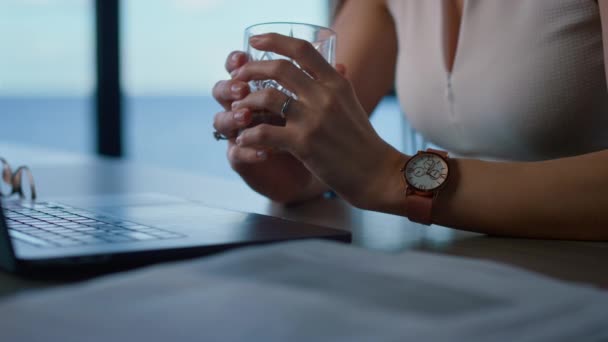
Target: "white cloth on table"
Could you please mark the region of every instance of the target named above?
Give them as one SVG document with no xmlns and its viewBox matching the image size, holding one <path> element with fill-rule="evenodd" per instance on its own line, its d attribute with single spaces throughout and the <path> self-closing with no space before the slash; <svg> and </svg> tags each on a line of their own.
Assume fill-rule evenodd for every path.
<svg viewBox="0 0 608 342">
<path fill-rule="evenodd" d="M 211 257 L 177 263 L 154 266 L 124 274 L 117 274 L 75 285 L 32 293 L 23 293 L 0 302 L 0 340 L 5 341 L 306 341 L 328 340 L 337 341 L 490 341 L 591 341 L 608 339 L 608 293 L 591 287 L 557 281 L 540 275 L 492 262 L 412 251 L 392 255 L 369 251 L 347 245 L 317 241 L 307 241 L 241 249 Z"/>
</svg>

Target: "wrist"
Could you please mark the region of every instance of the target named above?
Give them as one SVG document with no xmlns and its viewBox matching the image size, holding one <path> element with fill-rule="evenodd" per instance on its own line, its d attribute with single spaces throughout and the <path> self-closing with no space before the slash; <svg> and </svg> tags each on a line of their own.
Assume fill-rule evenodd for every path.
<svg viewBox="0 0 608 342">
<path fill-rule="evenodd" d="M 369 204 L 365 209 L 393 214 L 404 216 L 405 214 L 403 204 L 403 199 L 405 195 L 405 183 L 401 171 L 403 166 L 410 157 L 396 150 L 391 147 L 391 151 L 386 156 L 378 168 L 378 172 L 375 176 L 375 183 L 373 191 L 370 197 L 372 199 Z"/>
</svg>

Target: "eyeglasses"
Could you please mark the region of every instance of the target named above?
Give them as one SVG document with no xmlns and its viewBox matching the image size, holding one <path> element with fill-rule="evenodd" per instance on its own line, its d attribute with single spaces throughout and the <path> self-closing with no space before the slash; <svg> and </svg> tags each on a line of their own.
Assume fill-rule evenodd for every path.
<svg viewBox="0 0 608 342">
<path fill-rule="evenodd" d="M 5 187 L 0 187 L 0 193 L 1 197 L 7 197 L 15 194 L 19 194 L 20 198 L 24 199 L 24 198 L 28 197 L 32 200 L 36 200 L 36 190 L 33 176 L 30 170 L 27 166 L 19 166 L 15 172 L 12 172 L 11 166 L 8 163 L 4 158 L 0 157 L 0 161 L 2 165 L 2 182 L 11 189 L 5 194 L 4 190 Z"/>
</svg>

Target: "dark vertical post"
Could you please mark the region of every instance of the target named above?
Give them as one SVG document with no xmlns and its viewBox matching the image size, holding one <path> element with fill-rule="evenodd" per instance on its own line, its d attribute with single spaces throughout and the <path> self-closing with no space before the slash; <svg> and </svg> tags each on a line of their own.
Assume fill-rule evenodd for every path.
<svg viewBox="0 0 608 342">
<path fill-rule="evenodd" d="M 118 157 L 122 155 L 122 106 L 120 84 L 119 4 L 119 0 L 95 0 L 96 20 L 96 74 L 97 78 L 96 89 L 97 152 L 102 155 Z"/>
</svg>

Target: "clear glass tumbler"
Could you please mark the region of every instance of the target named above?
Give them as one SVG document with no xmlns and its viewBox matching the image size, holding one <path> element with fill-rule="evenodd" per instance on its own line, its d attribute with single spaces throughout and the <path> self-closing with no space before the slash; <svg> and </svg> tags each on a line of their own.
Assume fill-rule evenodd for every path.
<svg viewBox="0 0 608 342">
<path fill-rule="evenodd" d="M 304 23 L 282 22 L 273 22 L 269 23 L 262 23 L 250 26 L 245 29 L 245 50 L 251 61 L 285 59 L 289 60 L 298 66 L 297 62 L 287 57 L 271 52 L 258 50 L 250 46 L 249 39 L 252 36 L 267 33 L 276 33 L 305 40 L 311 43 L 328 62 L 335 67 L 336 33 L 329 28 Z M 297 99 L 297 94 L 293 94 L 290 90 L 285 88 L 274 80 L 250 81 L 251 92 L 264 88 L 273 87 Z"/>
</svg>

